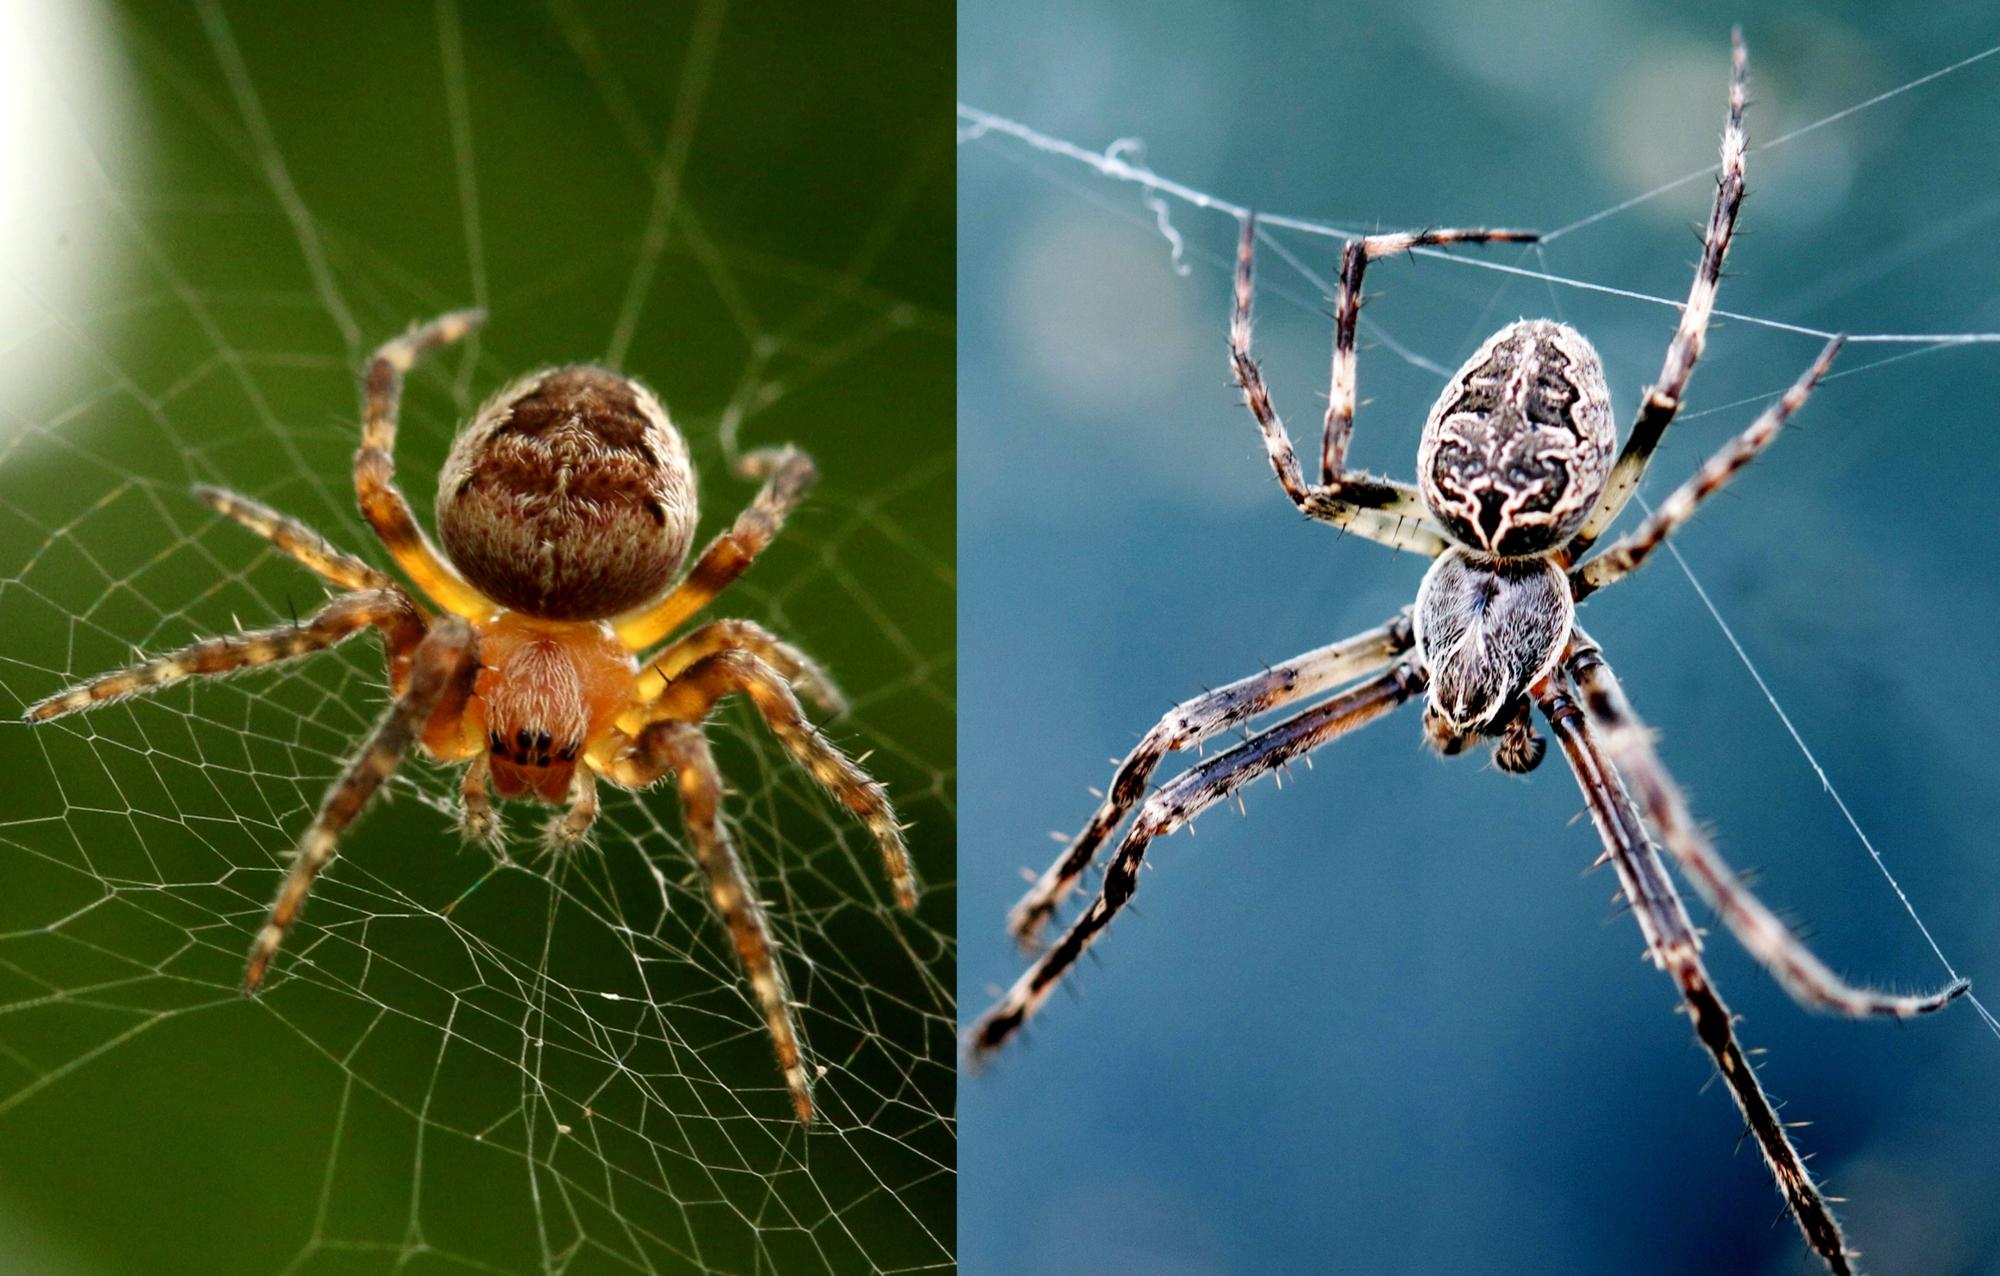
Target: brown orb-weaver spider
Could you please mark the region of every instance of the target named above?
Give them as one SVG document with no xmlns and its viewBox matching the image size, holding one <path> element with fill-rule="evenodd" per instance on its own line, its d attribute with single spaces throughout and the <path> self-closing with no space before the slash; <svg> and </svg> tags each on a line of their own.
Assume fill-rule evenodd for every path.
<svg viewBox="0 0 2000 1276">
<path fill-rule="evenodd" d="M 912 910 L 918 889 L 900 826 L 884 790 L 805 717 L 794 687 L 830 713 L 843 707 L 824 671 L 795 647 L 747 620 L 714 620 L 642 658 L 748 569 L 817 477 L 809 457 L 789 446 L 748 453 L 737 469 L 766 482 L 751 504 L 675 584 L 697 526 L 695 480 L 685 444 L 656 397 L 639 383 L 597 366 L 565 366 L 534 372 L 501 390 L 458 432 L 441 474 L 436 514 L 443 556 L 420 528 L 394 480 L 392 457 L 403 377 L 421 355 L 461 338 L 484 318 L 471 310 L 444 315 L 382 346 L 365 371 L 363 437 L 354 467 L 360 509 L 397 564 L 444 613 L 433 618 L 392 577 L 333 547 L 302 523 L 235 493 L 200 486 L 197 496 L 345 591 L 305 621 L 210 639 L 61 691 L 27 708 L 23 718 L 35 724 L 199 676 L 219 676 L 323 651 L 371 627 L 383 633 L 393 701 L 364 747 L 328 792 L 250 954 L 242 988 L 253 994 L 340 837 L 413 745 L 437 761 L 463 764 L 461 829 L 466 838 L 498 846 L 502 833 L 488 792 L 568 806 L 544 831 L 550 848 L 582 843 L 598 814 L 597 780 L 637 790 L 675 774 L 694 851 L 772 1036 L 798 1119 L 810 1121 L 814 1105 L 788 992 L 761 907 L 719 816 L 722 781 L 700 725 L 725 695 L 746 695 L 794 761 L 866 824 L 878 843 L 898 905 Z"/>
<path fill-rule="evenodd" d="M 1842 342 L 1836 338 L 1791 388 L 1626 536 L 1594 557 L 1585 556 L 1624 508 L 1681 402 L 1702 346 L 1744 190 L 1746 54 L 1736 32 L 1719 182 L 1695 279 L 1659 379 L 1646 393 L 1621 451 L 1599 356 L 1583 334 L 1556 322 L 1519 320 L 1487 339 L 1444 388 L 1422 428 L 1416 487 L 1347 469 L 1345 461 L 1356 402 L 1356 330 L 1367 263 L 1423 245 L 1534 241 L 1533 231 L 1470 229 L 1370 235 L 1346 243 L 1334 305 L 1335 339 L 1318 483 L 1307 482 L 1249 348 L 1256 219 L 1243 216 L 1229 343 L 1232 369 L 1284 492 L 1303 513 L 1371 540 L 1432 557 L 1414 606 L 1382 626 L 1179 704 L 1125 757 L 1095 814 L 1009 915 L 1009 930 L 1029 950 L 1113 834 L 1133 815 L 1087 908 L 970 1029 L 966 1047 L 976 1062 L 1012 1041 L 1136 891 L 1147 848 L 1245 785 L 1421 695 L 1426 739 L 1446 756 L 1486 739 L 1502 770 L 1530 772 L 1547 751 L 1529 713 L 1539 706 L 1570 765 L 1655 965 L 1674 977 L 1700 1042 L 1719 1068 L 1808 1244 L 1836 1274 L 1854 1270 L 1841 1230 L 1746 1058 L 1700 956 L 1702 940 L 1667 873 L 1646 823 L 1729 929 L 1801 1005 L 1847 1015 L 1906 1018 L 1937 1010 L 1970 988 L 1963 979 L 1927 995 L 1893 995 L 1849 986 L 1812 954 L 1723 861 L 1695 820 L 1598 647 L 1574 621 L 1577 602 L 1628 575 L 1772 441 L 1830 365 Z M 1266 713 L 1319 695 L 1327 698 L 1188 769 L 1148 795 L 1149 780 L 1168 753 L 1188 749 Z"/>
</svg>

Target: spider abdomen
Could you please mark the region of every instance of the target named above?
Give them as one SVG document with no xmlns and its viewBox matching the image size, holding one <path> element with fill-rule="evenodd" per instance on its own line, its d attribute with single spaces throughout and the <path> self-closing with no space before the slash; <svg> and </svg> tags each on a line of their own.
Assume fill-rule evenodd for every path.
<svg viewBox="0 0 2000 1276">
<path fill-rule="evenodd" d="M 1429 413 L 1418 453 L 1419 486 L 1425 504 L 1453 539 L 1468 548 L 1497 557 L 1531 556 L 1558 548 L 1581 527 L 1608 479 L 1617 437 L 1600 359 L 1587 339 L 1569 326 L 1546 320 L 1522 320 L 1492 335 L 1453 377 Z"/>
<path fill-rule="evenodd" d="M 603 368 L 580 366 L 546 370 L 518 381 L 494 397 L 457 437 L 441 474 L 437 511 L 438 530 L 448 556 L 476 588 L 508 609 L 551 619 L 584 620 L 606 617 L 639 605 L 667 587 L 687 556 L 696 524 L 695 480 L 684 443 L 655 397 L 636 383 Z"/>
<path fill-rule="evenodd" d="M 1504 711 L 1518 705 L 1529 688 L 1553 668 L 1569 636 L 1574 612 L 1565 574 L 1548 559 L 1484 559 L 1457 548 L 1440 555 L 1427 573 L 1418 592 L 1414 640 L 1428 674 L 1427 718 L 1440 741 L 1490 733 L 1505 724 Z"/>
</svg>

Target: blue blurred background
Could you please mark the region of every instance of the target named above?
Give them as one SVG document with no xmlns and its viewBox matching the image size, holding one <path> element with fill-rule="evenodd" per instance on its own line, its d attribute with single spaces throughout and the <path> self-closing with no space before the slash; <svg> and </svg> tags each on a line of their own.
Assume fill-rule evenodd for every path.
<svg viewBox="0 0 2000 1276">
<path fill-rule="evenodd" d="M 965 1272 L 1800 1272 L 1814 1269 L 1662 976 L 1645 965 L 1609 873 L 1584 874 L 1599 848 L 1559 759 L 1522 782 L 1477 757 L 1439 761 L 1408 711 L 1326 750 L 1281 793 L 1267 783 L 1153 850 L 1138 901 L 1017 1050 L 962 1083 L 961 1243 Z M 1549 4 L 1003 4 L 960 4 L 960 99 L 1095 150 L 1135 136 L 1154 170 L 1236 203 L 1353 226 L 1477 223 L 1564 227 L 1714 163 L 1733 20 L 1751 43 L 1753 146 L 1828 121 L 1749 158 L 1749 201 L 1722 306 L 1776 323 L 1869 334 L 2000 330 L 2000 55 L 1836 119 L 1827 117 L 1993 47 L 1992 17 L 1962 6 Z M 968 1023 L 1021 968 L 1001 921 L 1022 883 L 1088 815 L 1113 763 L 1175 701 L 1381 620 L 1412 599 L 1423 564 L 1300 520 L 1278 492 L 1224 365 L 1230 218 L 1172 203 L 1186 275 L 1136 188 L 989 132 L 959 145 L 962 860 L 960 1014 Z M 2000 704 L 1986 659 L 1996 617 L 1992 385 L 2000 346 L 1859 343 L 1777 448 L 1678 539 L 1687 561 L 1960 971 L 2000 995 L 1991 727 Z M 1710 965 L 1831 1191 L 1871 1271 L 2000 1273 L 2000 1043 L 1968 1005 L 1901 1030 L 1805 1013 L 1718 931 Z M 1945 972 L 1682 573 L 1665 559 L 1585 612 L 1722 848 L 1844 973 L 1897 987 L 1932 986 Z M 1525 314 L 1564 317 L 1599 343 L 1622 412 L 1656 373 L 1676 316 L 1647 298 L 1683 298 L 1712 187 L 1701 177 L 1527 251 L 1480 255 L 1594 288 L 1431 260 L 1388 262 L 1372 274 L 1355 460 L 1408 478 L 1422 415 L 1449 369 L 1500 323 Z M 1644 492 L 1660 498 L 1811 360 L 1816 337 L 1723 320 Z M 1264 250 L 1258 349 L 1295 437 L 1316 441 L 1331 334 L 1321 287 Z M 1278 242 L 1324 278 L 1334 271 L 1333 240 L 1277 231 Z"/>
</svg>

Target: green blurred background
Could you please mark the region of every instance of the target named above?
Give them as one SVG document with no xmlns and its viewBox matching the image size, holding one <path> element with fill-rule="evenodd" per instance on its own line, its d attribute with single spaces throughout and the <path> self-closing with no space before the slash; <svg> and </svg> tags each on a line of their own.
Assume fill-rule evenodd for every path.
<svg viewBox="0 0 2000 1276">
<path fill-rule="evenodd" d="M 503 380 L 543 362 L 613 357 L 656 388 L 689 438 L 703 476 L 705 536 L 750 498 L 722 461 L 717 423 L 737 403 L 745 446 L 791 439 L 820 461 L 823 485 L 768 557 L 718 608 L 786 631 L 833 668 L 857 706 L 835 735 L 870 758 L 908 818 L 929 892 L 916 919 L 894 914 L 866 839 L 797 779 L 746 712 L 726 708 L 716 730 L 742 846 L 774 916 L 822 1082 L 823 1125 L 808 1137 L 791 1124 L 766 1037 L 686 859 L 670 794 L 612 802 L 597 851 L 552 862 L 533 855 L 534 811 L 514 809 L 515 863 L 458 848 L 447 811 L 452 774 L 415 765 L 348 841 L 256 1002 L 232 991 L 292 839 L 383 700 L 373 640 L 303 665 L 106 709 L 44 729 L 0 725 L 0 1264 L 8 1272 L 882 1271 L 944 1266 L 952 1250 L 953 595 L 950 10 L 931 5 L 553 3 L 104 6 L 50 0 L 7 7 L 6 220 L 0 244 L 0 715 L 131 655 L 316 607 L 317 582 L 185 495 L 197 480 L 255 493 L 382 564 L 353 507 L 354 370 L 372 343 L 448 306 L 488 305 L 487 331 L 413 379 L 398 459 L 406 489 L 424 517 L 453 425 Z"/>
</svg>

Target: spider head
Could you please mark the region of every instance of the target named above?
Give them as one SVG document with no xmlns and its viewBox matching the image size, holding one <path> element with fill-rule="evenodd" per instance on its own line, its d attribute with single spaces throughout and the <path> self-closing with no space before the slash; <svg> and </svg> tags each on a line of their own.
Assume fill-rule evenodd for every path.
<svg viewBox="0 0 2000 1276">
<path fill-rule="evenodd" d="M 687 557 L 696 523 L 695 480 L 684 443 L 656 398 L 639 384 L 602 368 L 575 366 L 537 372 L 504 389 L 460 432 L 442 469 L 437 507 L 438 529 L 446 554 L 475 587 L 508 609 L 550 619 L 596 619 L 631 609 L 664 590 Z"/>
<path fill-rule="evenodd" d="M 1576 330 L 1548 320 L 1513 323 L 1488 339 L 1451 380 L 1429 413 L 1418 452 L 1419 491 L 1431 513 L 1453 539 L 1472 550 L 1497 558 L 1531 557 L 1557 550 L 1581 527 L 1609 478 L 1616 438 L 1601 361 L 1589 342 Z"/>
<path fill-rule="evenodd" d="M 503 798 L 528 794 L 550 803 L 562 803 L 581 757 L 613 721 L 631 689 L 632 661 L 605 625 L 541 621 L 509 614 L 481 627 L 480 650 L 482 665 L 475 687 L 485 730 L 485 743 L 493 791 Z"/>
</svg>

